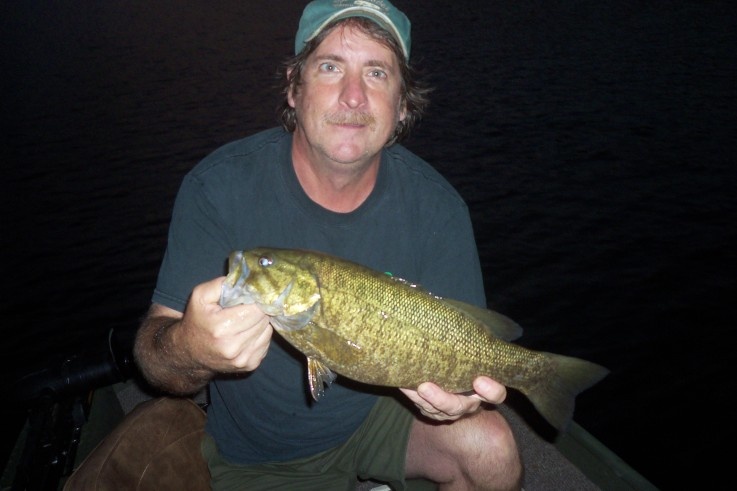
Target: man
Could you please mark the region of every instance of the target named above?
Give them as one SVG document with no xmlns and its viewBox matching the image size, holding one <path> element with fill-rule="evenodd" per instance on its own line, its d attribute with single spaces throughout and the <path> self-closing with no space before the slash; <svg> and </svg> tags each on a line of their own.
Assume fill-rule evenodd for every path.
<svg viewBox="0 0 737 491">
<path fill-rule="evenodd" d="M 426 105 L 426 91 L 415 83 L 409 66 L 410 24 L 405 15 L 386 1 L 316 0 L 305 7 L 295 41 L 296 56 L 286 65 L 282 126 L 227 145 L 208 156 L 185 177 L 175 204 L 167 248 L 150 309 L 140 328 L 134 353 L 141 370 L 152 384 L 174 394 L 192 394 L 209 383 L 210 404 L 202 450 L 209 464 L 213 489 L 352 489 L 358 476 L 382 481 L 403 490 L 406 478 L 426 478 L 439 484 L 442 489 L 518 489 L 522 469 L 513 435 L 500 413 L 484 403 L 500 404 L 506 396 L 505 387 L 484 376 L 475 380 L 473 395 L 451 394 L 428 382 L 415 389 L 379 390 L 339 377 L 320 401 L 312 404 L 306 394 L 305 359 L 274 336 L 269 317 L 253 304 L 221 309 L 219 301 L 226 257 L 233 250 L 263 246 L 314 249 L 340 256 L 423 285 L 433 293 L 481 305 L 485 303 L 480 267 L 467 207 L 452 187 L 429 165 L 394 142 L 406 136 Z"/>
</svg>

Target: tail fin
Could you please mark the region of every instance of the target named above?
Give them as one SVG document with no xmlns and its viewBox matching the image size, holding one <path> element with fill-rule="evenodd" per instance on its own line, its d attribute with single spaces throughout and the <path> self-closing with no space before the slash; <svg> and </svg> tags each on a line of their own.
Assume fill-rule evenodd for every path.
<svg viewBox="0 0 737 491">
<path fill-rule="evenodd" d="M 572 420 L 575 403 L 575 396 L 597 383 L 608 374 L 609 370 L 597 364 L 577 358 L 564 356 L 550 353 L 545 353 L 552 365 L 553 369 L 550 378 L 545 382 L 540 384 L 525 394 L 544 418 L 559 431 L 565 431 Z"/>
</svg>

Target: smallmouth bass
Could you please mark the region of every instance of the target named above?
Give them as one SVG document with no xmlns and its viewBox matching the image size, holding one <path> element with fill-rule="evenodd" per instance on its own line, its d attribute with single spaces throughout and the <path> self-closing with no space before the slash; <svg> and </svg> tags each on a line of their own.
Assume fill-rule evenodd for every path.
<svg viewBox="0 0 737 491">
<path fill-rule="evenodd" d="M 601 380 L 609 372 L 604 367 L 581 359 L 528 349 L 510 342 L 521 335 L 522 328 L 504 315 L 451 299 L 439 297 L 416 285 L 343 259 L 314 251 L 268 248 L 259 248 L 248 251 L 234 251 L 229 258 L 229 272 L 223 285 L 220 303 L 223 307 L 255 303 L 270 317 L 274 330 L 307 357 L 309 389 L 315 401 L 324 395 L 324 389 L 338 374 L 366 384 L 415 389 L 423 382 L 431 381 L 447 391 L 459 393 L 472 390 L 472 381 L 482 374 L 524 394 L 548 422 L 558 430 L 563 430 L 572 419 L 576 395 Z"/>
</svg>

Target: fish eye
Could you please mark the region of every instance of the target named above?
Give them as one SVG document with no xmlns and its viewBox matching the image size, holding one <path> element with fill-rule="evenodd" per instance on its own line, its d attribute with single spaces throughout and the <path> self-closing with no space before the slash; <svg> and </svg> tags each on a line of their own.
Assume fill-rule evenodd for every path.
<svg viewBox="0 0 737 491">
<path fill-rule="evenodd" d="M 258 264 L 263 267 L 265 267 L 269 266 L 273 263 L 272 259 L 266 256 L 263 256 L 258 259 Z"/>
</svg>

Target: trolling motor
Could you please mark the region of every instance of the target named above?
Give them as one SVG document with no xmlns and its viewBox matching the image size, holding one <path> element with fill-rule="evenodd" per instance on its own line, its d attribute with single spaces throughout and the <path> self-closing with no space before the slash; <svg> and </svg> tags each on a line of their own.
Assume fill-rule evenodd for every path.
<svg viewBox="0 0 737 491">
<path fill-rule="evenodd" d="M 16 469 L 11 491 L 40 490 L 57 490 L 60 479 L 71 474 L 83 426 L 87 421 L 94 390 L 126 380 L 134 375 L 135 369 L 132 352 L 135 330 L 116 330 L 110 329 L 106 348 L 62 357 L 51 365 L 27 374 L 18 379 L 10 391 L 9 400 L 15 404 L 27 408 L 25 444 Z"/>
</svg>

